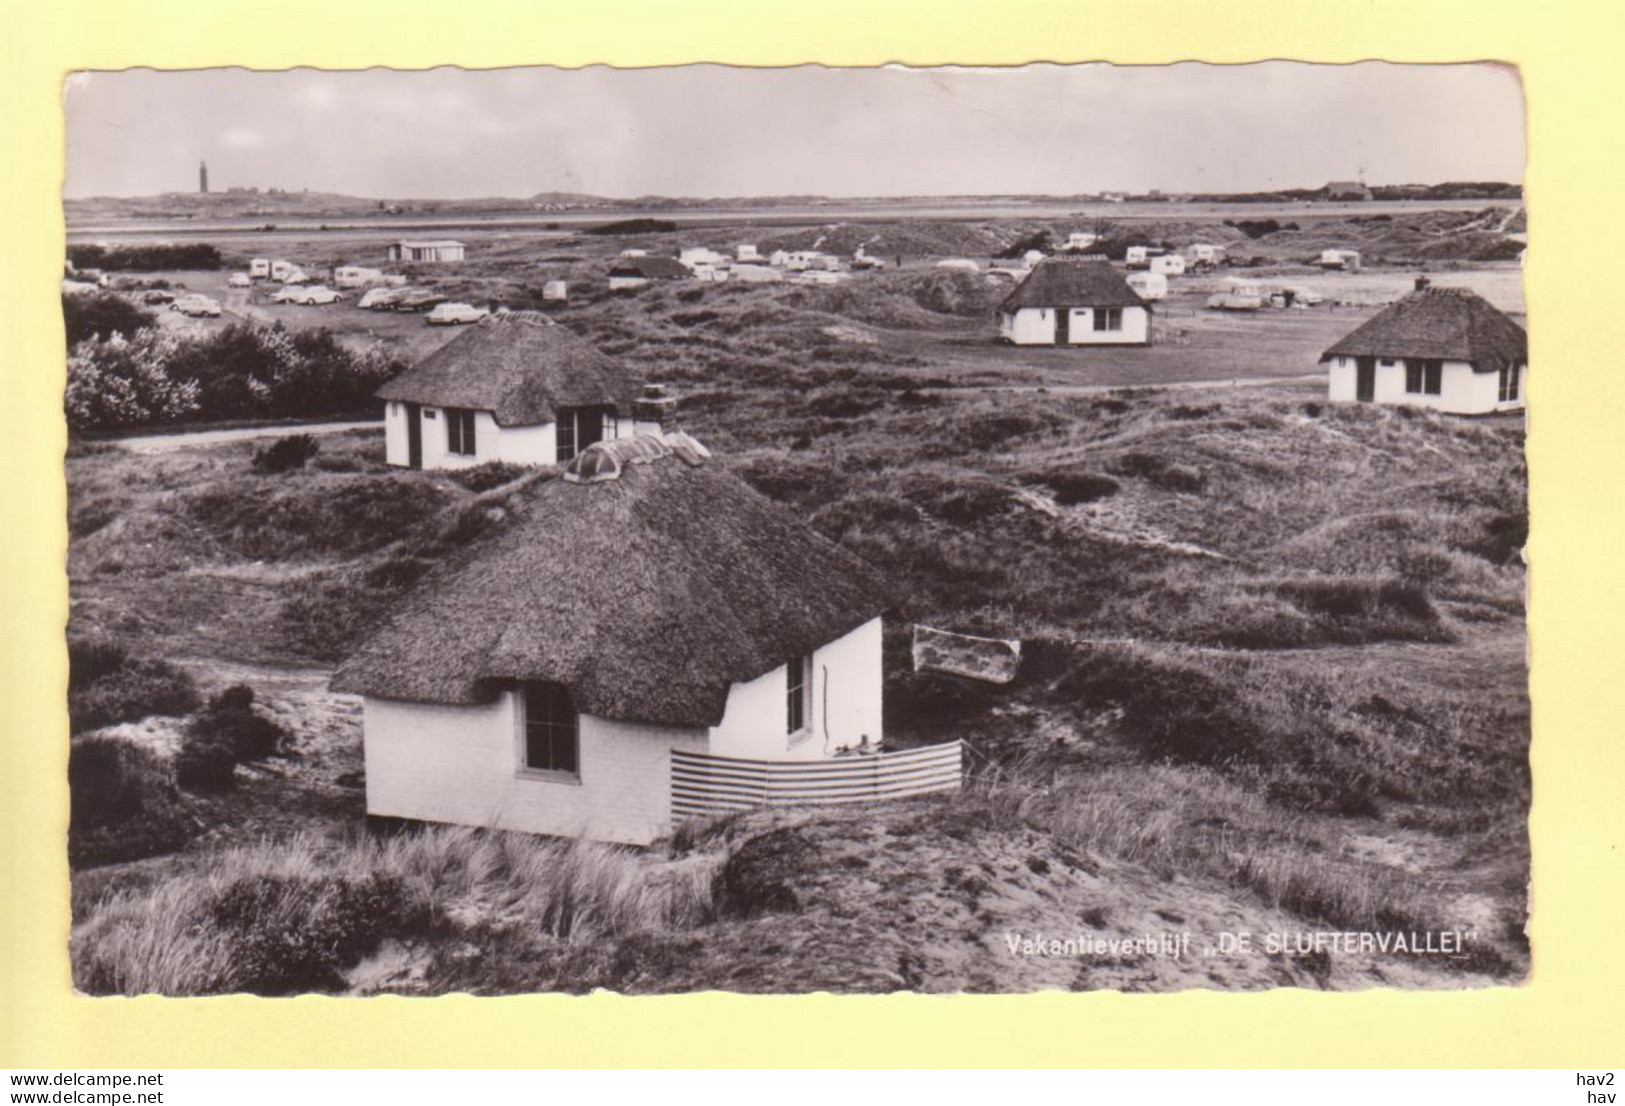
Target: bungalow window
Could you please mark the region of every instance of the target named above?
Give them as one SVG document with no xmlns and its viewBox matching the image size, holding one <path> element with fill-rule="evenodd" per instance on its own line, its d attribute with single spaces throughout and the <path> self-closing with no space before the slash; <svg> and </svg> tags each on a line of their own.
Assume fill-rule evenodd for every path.
<svg viewBox="0 0 1625 1106">
<path fill-rule="evenodd" d="M 787 664 L 787 731 L 793 742 L 797 737 L 804 736 L 809 727 L 812 658 L 808 655 L 801 655 Z"/>
<path fill-rule="evenodd" d="M 1093 329 L 1098 332 L 1121 331 L 1123 327 L 1122 322 L 1122 308 L 1098 308 L 1093 310 Z"/>
<path fill-rule="evenodd" d="M 455 455 L 472 456 L 476 454 L 475 423 L 475 412 L 471 410 L 446 408 L 446 416 L 447 452 Z"/>
<path fill-rule="evenodd" d="M 603 440 L 612 440 L 618 436 L 618 420 L 614 407 L 580 407 L 576 408 L 563 408 L 558 411 L 556 429 L 556 459 L 559 464 L 567 463 L 591 445 Z"/>
<path fill-rule="evenodd" d="M 566 689 L 558 684 L 530 682 L 522 686 L 525 751 L 525 768 L 532 770 L 577 774 L 579 770 L 579 732 L 578 715 Z"/>
<path fill-rule="evenodd" d="M 1516 401 L 1520 394 L 1521 372 L 1522 366 L 1517 364 L 1510 364 L 1502 367 L 1499 374 L 1498 402 L 1504 402 Z"/>
<path fill-rule="evenodd" d="M 1442 361 L 1437 359 L 1406 359 L 1404 363 L 1406 376 L 1405 390 L 1407 394 L 1440 395 L 1442 390 Z"/>
</svg>

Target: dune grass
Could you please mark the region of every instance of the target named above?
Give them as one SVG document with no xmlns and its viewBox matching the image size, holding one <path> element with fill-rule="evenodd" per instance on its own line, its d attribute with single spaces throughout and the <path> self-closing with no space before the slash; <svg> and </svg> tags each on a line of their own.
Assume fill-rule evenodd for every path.
<svg viewBox="0 0 1625 1106">
<path fill-rule="evenodd" d="M 384 837 L 359 835 L 327 840 L 312 835 L 203 853 L 169 877 L 136 889 L 112 892 L 88 908 L 71 941 L 75 986 L 88 993 L 192 995 L 245 991 L 266 994 L 343 990 L 345 972 L 386 941 L 519 939 L 556 947 L 692 927 L 715 917 L 708 866 L 656 873 L 635 852 L 578 840 L 564 842 L 463 828 L 427 828 Z"/>
</svg>

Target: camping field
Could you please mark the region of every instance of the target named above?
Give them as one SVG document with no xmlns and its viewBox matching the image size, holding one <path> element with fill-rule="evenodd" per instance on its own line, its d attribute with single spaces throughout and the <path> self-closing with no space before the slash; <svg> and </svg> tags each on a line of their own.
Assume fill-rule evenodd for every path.
<svg viewBox="0 0 1625 1106">
<path fill-rule="evenodd" d="M 1199 307 L 1225 274 L 1177 280 L 1149 350 L 1016 350 L 996 344 L 990 312 L 1007 288 L 912 257 L 903 269 L 824 286 L 683 283 L 614 296 L 585 282 L 620 242 L 583 239 L 545 255 L 496 251 L 439 280 L 471 299 L 529 306 L 539 278 L 574 266 L 584 284 L 554 317 L 679 396 L 679 421 L 727 467 L 881 569 L 898 597 L 886 636 L 886 731 L 893 743 L 966 740 L 974 772 L 962 794 L 837 812 L 767 811 L 690 826 L 646 852 L 449 829 L 388 837 L 364 832 L 359 700 L 326 691 L 326 676 L 376 619 L 442 557 L 524 513 L 520 473 L 408 474 L 384 466 L 381 430 L 328 434 L 302 469 L 255 471 L 259 439 L 135 454 L 108 440 L 69 447 L 71 639 L 117 647 L 75 670 L 76 743 L 126 764 L 123 832 L 84 826 L 74 853 L 74 972 L 82 991 L 133 993 L 618 990 L 850 991 L 1455 986 L 1522 979 L 1529 791 L 1522 546 L 1527 530 L 1521 420 L 1327 405 L 1318 352 L 1409 286 L 1415 270 L 1399 264 L 1341 277 L 1267 265 L 1326 292 L 1332 306 L 1227 317 Z M 1122 943 L 1154 931 L 1285 933 L 1376 928 L 1469 934 L 1452 955 L 1266 951 L 1169 959 Z M 211 788 L 175 783 L 199 713 L 240 684 L 277 737 Z M 911 623 L 1024 640 L 1021 675 L 1007 688 L 912 672 L 906 646 Z M 419 356 L 456 332 L 353 308 L 263 308 L 238 292 L 227 309 Z M 1507 310 L 1522 311 L 1517 267 L 1457 263 L 1434 279 L 1478 288 Z M 1108 956 L 1051 958 L 1020 953 L 1023 937 L 1082 935 L 1116 943 Z M 255 918 L 293 918 L 300 945 Z M 222 274 L 170 274 L 201 291 Z"/>
</svg>

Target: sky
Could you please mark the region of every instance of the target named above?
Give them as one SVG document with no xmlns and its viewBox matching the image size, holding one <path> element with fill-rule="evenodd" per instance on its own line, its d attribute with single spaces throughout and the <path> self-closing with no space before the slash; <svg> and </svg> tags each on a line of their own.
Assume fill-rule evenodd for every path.
<svg viewBox="0 0 1625 1106">
<path fill-rule="evenodd" d="M 66 197 L 195 191 L 198 161 L 208 161 L 211 189 L 252 186 L 334 192 L 371 198 L 522 197 L 555 190 L 624 198 L 641 196 L 1072 194 L 1105 191 L 1226 192 L 1309 186 L 1362 177 L 1370 184 L 1436 183 L 1448 180 L 1522 181 L 1525 149 L 1522 92 L 1515 71 L 1497 65 L 1317 65 L 1273 62 L 1244 66 L 1032 66 L 1017 68 L 745 69 L 708 65 L 639 70 L 529 68 L 485 71 L 137 70 L 72 74 L 63 89 L 67 126 Z"/>
</svg>

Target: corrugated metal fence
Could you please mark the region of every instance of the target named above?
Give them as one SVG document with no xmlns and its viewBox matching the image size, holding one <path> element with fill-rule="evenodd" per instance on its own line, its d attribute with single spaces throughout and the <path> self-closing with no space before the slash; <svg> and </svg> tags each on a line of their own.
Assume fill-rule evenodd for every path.
<svg viewBox="0 0 1625 1106">
<path fill-rule="evenodd" d="M 755 806 L 854 803 L 957 790 L 961 785 L 962 749 L 959 740 L 923 748 L 814 761 L 766 761 L 671 750 L 672 813 L 674 820 L 718 814 Z"/>
</svg>

